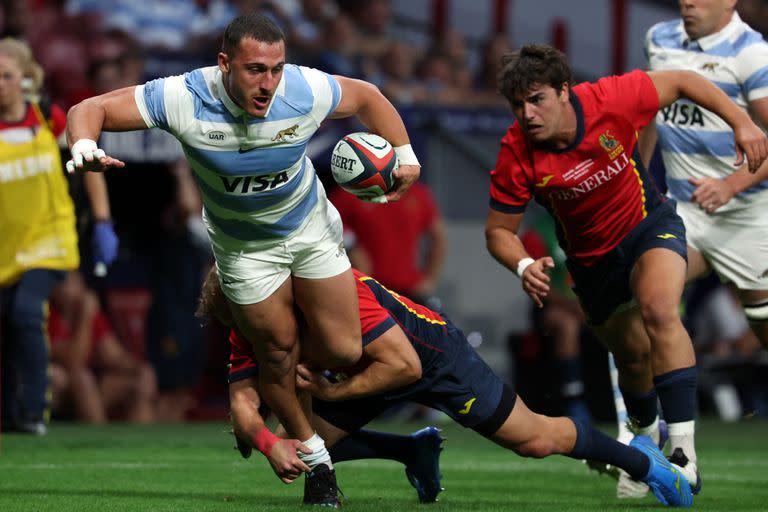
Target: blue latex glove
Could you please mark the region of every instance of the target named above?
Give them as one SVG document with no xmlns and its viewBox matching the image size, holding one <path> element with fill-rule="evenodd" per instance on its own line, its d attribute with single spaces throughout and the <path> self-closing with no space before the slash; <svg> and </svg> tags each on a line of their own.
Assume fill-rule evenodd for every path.
<svg viewBox="0 0 768 512">
<path fill-rule="evenodd" d="M 112 263 L 116 258 L 119 245 L 119 240 L 113 229 L 113 225 L 111 221 L 97 221 L 94 226 L 92 240 L 92 247 L 95 264 L 104 268 Z"/>
</svg>

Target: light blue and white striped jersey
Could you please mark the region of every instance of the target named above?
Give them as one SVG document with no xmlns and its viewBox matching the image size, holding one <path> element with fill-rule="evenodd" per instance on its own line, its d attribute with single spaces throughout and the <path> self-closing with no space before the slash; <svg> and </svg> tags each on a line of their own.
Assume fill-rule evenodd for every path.
<svg viewBox="0 0 768 512">
<path fill-rule="evenodd" d="M 648 30 L 645 47 L 649 70 L 691 70 L 697 72 L 718 86 L 741 108 L 746 110 L 748 103 L 768 96 L 768 45 L 759 34 L 741 20 L 735 11 L 731 20 L 720 32 L 695 40 L 688 39 L 681 19 L 659 23 Z M 689 178 L 711 177 L 721 179 L 732 173 L 736 157 L 733 133 L 729 126 L 715 114 L 684 98 L 659 111 L 656 119 L 660 146 L 665 166 L 669 195 L 679 201 L 690 201 L 695 186 L 687 182 Z M 768 201 L 768 182 L 762 182 L 740 194 L 720 210 L 741 208 L 753 203 Z"/>
<path fill-rule="evenodd" d="M 252 117 L 234 103 L 225 91 L 220 70 L 215 66 L 198 69 L 182 75 L 154 80 L 136 88 L 135 101 L 148 127 L 158 127 L 173 134 L 180 142 L 202 192 L 205 216 L 213 244 L 223 247 L 242 248 L 285 238 L 300 227 L 317 203 L 320 184 L 311 161 L 306 155 L 307 144 L 324 119 L 336 109 L 341 97 L 341 87 L 334 77 L 315 69 L 286 64 L 283 75 L 264 118 Z"/>
</svg>

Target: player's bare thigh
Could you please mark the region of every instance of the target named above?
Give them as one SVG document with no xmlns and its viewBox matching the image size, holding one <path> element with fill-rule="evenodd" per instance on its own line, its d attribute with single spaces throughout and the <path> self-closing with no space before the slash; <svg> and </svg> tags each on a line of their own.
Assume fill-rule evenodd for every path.
<svg viewBox="0 0 768 512">
<path fill-rule="evenodd" d="M 267 345 L 273 350 L 291 351 L 297 342 L 297 326 L 293 308 L 294 300 L 291 279 L 286 279 L 273 293 L 264 300 L 251 304 L 238 304 L 228 300 L 230 309 L 237 326 L 249 342 L 253 344 L 257 355 Z"/>
<path fill-rule="evenodd" d="M 651 341 L 652 362 L 655 376 L 677 369 L 695 365 L 695 358 L 690 339 L 680 319 L 679 307 L 685 282 L 686 270 L 686 261 L 676 252 L 663 248 L 653 248 L 643 253 L 634 265 L 630 279 L 633 295 L 638 303 L 645 327 Z"/>
<path fill-rule="evenodd" d="M 349 269 L 336 276 L 319 279 L 312 279 L 297 277 L 292 277 L 295 300 L 304 315 L 310 332 L 302 354 L 317 364 L 328 368 L 355 364 L 362 354 L 361 328 L 359 317 L 358 298 L 353 270 Z"/>
</svg>

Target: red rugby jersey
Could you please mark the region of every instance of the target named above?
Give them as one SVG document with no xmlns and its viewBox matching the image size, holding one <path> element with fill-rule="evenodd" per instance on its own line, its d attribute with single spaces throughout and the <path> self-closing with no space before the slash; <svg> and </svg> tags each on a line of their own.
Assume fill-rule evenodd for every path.
<svg viewBox="0 0 768 512">
<path fill-rule="evenodd" d="M 638 70 L 624 75 L 603 78 L 594 83 L 583 83 L 572 87 L 571 102 L 576 112 L 578 126 L 576 138 L 568 148 L 557 150 L 532 144 L 516 121 L 502 139 L 496 166 L 491 172 L 490 207 L 504 213 L 521 213 L 533 197 L 556 218 L 560 244 L 571 259 L 588 267 L 613 248 L 645 217 L 664 200 L 640 160 L 636 149 L 639 130 L 651 121 L 659 108 L 658 95 L 652 82 L 646 73 Z"/>
</svg>

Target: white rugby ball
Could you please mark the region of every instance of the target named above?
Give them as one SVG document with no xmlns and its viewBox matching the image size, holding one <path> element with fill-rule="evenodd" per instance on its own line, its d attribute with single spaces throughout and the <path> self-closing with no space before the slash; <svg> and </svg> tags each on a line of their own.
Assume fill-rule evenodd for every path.
<svg viewBox="0 0 768 512">
<path fill-rule="evenodd" d="M 398 160 L 393 148 L 388 141 L 377 135 L 365 132 L 358 132 L 347 135 L 338 142 L 334 148 L 331 159 L 331 170 L 336 183 L 345 190 L 357 196 L 365 199 L 378 197 L 389 191 L 393 184 L 394 180 L 392 173 L 398 166 Z"/>
</svg>

